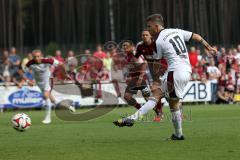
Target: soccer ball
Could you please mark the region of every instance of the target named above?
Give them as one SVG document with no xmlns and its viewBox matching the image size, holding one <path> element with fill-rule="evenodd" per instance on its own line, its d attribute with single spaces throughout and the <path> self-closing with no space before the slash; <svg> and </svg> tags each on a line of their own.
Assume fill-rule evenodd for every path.
<svg viewBox="0 0 240 160">
<path fill-rule="evenodd" d="M 31 120 L 29 116 L 27 114 L 23 113 L 19 113 L 15 115 L 14 115 L 12 119 L 13 128 L 17 130 L 17 131 L 21 131 L 22 132 L 27 130 L 31 125 Z"/>
</svg>

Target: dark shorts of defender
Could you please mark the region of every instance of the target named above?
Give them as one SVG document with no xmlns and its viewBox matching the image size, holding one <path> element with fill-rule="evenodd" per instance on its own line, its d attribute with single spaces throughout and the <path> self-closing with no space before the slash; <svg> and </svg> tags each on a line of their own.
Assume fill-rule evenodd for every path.
<svg viewBox="0 0 240 160">
<path fill-rule="evenodd" d="M 143 80 L 141 84 L 142 85 L 136 86 L 136 83 L 137 79 L 135 79 L 133 80 L 128 84 L 126 88 L 125 93 L 136 94 L 137 94 L 137 93 L 139 89 L 142 93 L 144 97 L 146 97 L 150 96 L 150 93 L 146 92 L 143 92 L 143 90 L 147 87 L 148 87 L 146 80 Z"/>
</svg>

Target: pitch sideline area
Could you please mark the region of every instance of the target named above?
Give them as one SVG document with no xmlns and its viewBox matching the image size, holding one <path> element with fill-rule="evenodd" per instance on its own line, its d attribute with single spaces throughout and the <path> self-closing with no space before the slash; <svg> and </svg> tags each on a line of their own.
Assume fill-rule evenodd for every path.
<svg viewBox="0 0 240 160">
<path fill-rule="evenodd" d="M 32 118 L 32 127 L 27 131 L 22 133 L 14 130 L 11 126 L 11 117 L 15 114 L 22 111 L 8 111 L 0 114 L 0 160 L 8 160 L 12 159 L 25 160 L 61 160 L 65 159 L 70 160 L 145 160 L 154 160 L 158 159 L 167 160 L 192 160 L 215 159 L 222 160 L 227 159 L 235 160 L 239 159 L 240 151 L 240 105 L 195 105 L 191 106 L 185 106 L 184 113 L 186 117 L 183 124 L 186 141 L 165 141 L 172 134 L 172 126 L 170 120 L 170 116 L 167 106 L 164 109 L 166 115 L 163 121 L 159 123 L 150 122 L 151 118 L 151 114 L 146 117 L 143 122 L 138 122 L 133 128 L 117 128 L 111 122 L 128 113 L 133 113 L 134 109 L 130 107 L 117 108 L 103 117 L 87 122 L 65 122 L 60 120 L 53 114 L 53 123 L 49 125 L 44 125 L 40 122 L 44 116 L 45 111 L 24 111 Z M 87 111 L 83 109 L 77 112 Z"/>
</svg>

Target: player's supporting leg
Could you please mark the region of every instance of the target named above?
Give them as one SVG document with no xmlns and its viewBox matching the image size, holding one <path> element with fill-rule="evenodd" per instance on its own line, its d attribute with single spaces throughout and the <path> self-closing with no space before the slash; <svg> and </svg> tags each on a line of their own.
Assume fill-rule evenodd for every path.
<svg viewBox="0 0 240 160">
<path fill-rule="evenodd" d="M 133 97 L 133 95 L 131 93 L 125 92 L 124 97 L 125 100 L 127 101 L 128 105 L 134 106 L 136 109 L 140 109 L 141 107 L 142 106 L 138 103 L 137 102 Z"/>
<path fill-rule="evenodd" d="M 175 132 L 172 136 L 171 138 L 174 140 L 182 140 L 184 139 L 183 135 L 182 126 L 182 116 L 180 108 L 180 103 L 178 99 L 172 100 L 174 99 L 170 99 L 169 102 L 170 108 L 172 115 L 172 121 Z"/>
<path fill-rule="evenodd" d="M 99 83 L 95 80 L 92 81 L 93 90 L 94 102 L 97 103 L 98 103 L 98 86 L 97 88 L 98 84 L 96 83 Z"/>
<path fill-rule="evenodd" d="M 46 114 L 44 120 L 43 119 L 42 123 L 47 124 L 51 123 L 51 114 L 52 104 L 50 99 L 48 98 L 45 99 Z"/>
<path fill-rule="evenodd" d="M 174 72 L 169 72 L 167 78 L 167 88 L 169 95 L 169 104 L 172 115 L 172 121 L 175 132 L 176 133 L 172 135 L 171 139 L 174 140 L 184 140 L 184 138 L 182 128 L 182 121 L 181 104 L 180 100 L 183 96 L 183 92 L 184 88 L 187 84 L 191 77 L 191 74 L 188 72 L 182 72 L 176 71 Z"/>
<path fill-rule="evenodd" d="M 117 80 L 112 80 L 112 82 L 116 91 L 117 95 L 117 97 L 121 97 L 121 94 L 119 84 Z"/>
<path fill-rule="evenodd" d="M 101 81 L 97 81 L 98 85 L 97 96 L 98 99 L 102 98 L 102 88 Z"/>
</svg>

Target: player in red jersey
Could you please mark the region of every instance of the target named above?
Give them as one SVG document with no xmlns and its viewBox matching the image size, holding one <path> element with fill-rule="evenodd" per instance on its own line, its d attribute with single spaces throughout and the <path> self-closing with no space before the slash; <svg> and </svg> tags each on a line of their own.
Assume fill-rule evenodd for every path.
<svg viewBox="0 0 240 160">
<path fill-rule="evenodd" d="M 145 73 L 147 65 L 146 64 L 144 61 L 143 57 L 139 56 L 138 58 L 135 57 L 134 52 L 134 46 L 132 42 L 130 41 L 124 41 L 121 47 L 125 55 L 125 62 L 127 70 L 127 81 L 126 79 L 127 86 L 124 94 L 124 98 L 127 102 L 129 105 L 133 106 L 137 109 L 141 108 L 141 106 L 133 97 L 134 94 L 137 94 L 137 92 L 139 89 L 142 93 L 143 97 L 149 97 L 150 95 L 150 90 L 148 87 L 146 80 L 146 73 Z"/>
<path fill-rule="evenodd" d="M 167 63 L 165 59 L 157 59 L 159 60 L 154 59 L 154 54 L 156 51 L 156 46 L 152 39 L 152 38 L 148 30 L 143 30 L 142 33 L 142 41 L 138 43 L 136 50 L 136 54 L 135 57 L 137 58 L 141 56 L 143 56 L 146 61 L 147 61 L 150 73 L 153 80 L 153 86 L 158 85 L 161 83 L 159 77 L 163 76 L 167 69 Z M 161 117 L 163 114 L 162 109 L 162 105 L 161 101 L 158 101 L 156 108 L 154 108 L 154 112 L 155 111 L 157 116 L 155 117 L 154 121 L 156 122 L 160 122 L 161 118 Z"/>
</svg>

